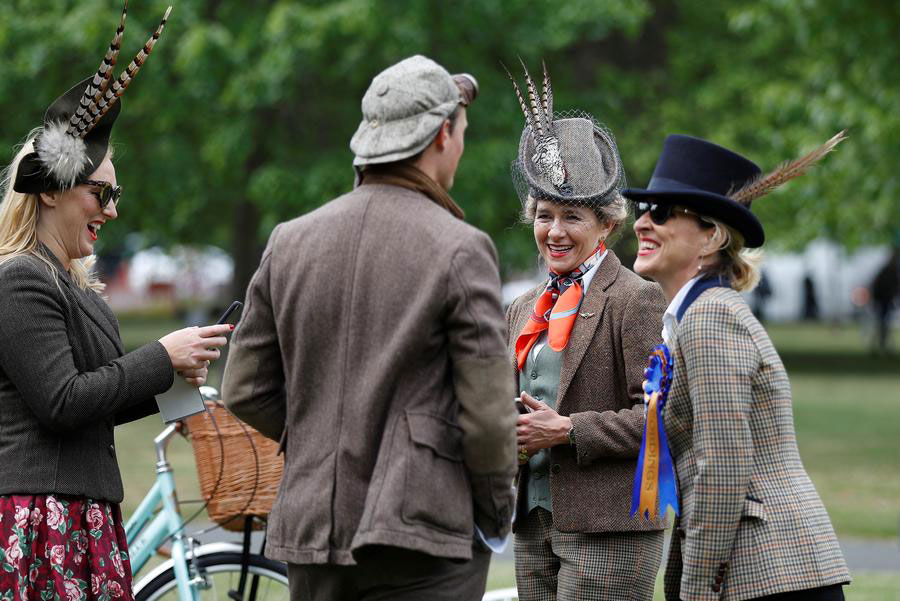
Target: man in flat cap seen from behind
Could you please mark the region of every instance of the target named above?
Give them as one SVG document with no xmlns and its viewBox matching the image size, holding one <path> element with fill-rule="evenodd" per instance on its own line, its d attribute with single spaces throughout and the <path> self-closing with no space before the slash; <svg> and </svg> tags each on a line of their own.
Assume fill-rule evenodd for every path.
<svg viewBox="0 0 900 601">
<path fill-rule="evenodd" d="M 285 455 L 284 479 L 269 520 L 266 555 L 288 562 L 292 599 L 332 601 L 382 599 L 479 600 L 483 595 L 490 554 L 475 538 L 476 525 L 488 539 L 505 536 L 509 527 L 515 469 L 515 416 L 496 252 L 488 236 L 463 221 L 463 213 L 449 194 L 463 149 L 468 107 L 477 94 L 477 82 L 469 75 L 454 75 L 424 56 L 412 56 L 376 75 L 362 101 L 363 119 L 351 141 L 358 184 L 353 191 L 274 229 L 247 294 L 245 311 L 233 337 L 223 385 L 224 401 L 237 416 L 280 443 Z"/>
</svg>

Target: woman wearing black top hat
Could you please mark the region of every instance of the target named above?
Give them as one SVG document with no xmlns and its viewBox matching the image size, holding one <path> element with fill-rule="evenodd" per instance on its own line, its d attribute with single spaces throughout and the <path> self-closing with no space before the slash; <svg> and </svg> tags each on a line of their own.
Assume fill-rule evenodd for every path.
<svg viewBox="0 0 900 601">
<path fill-rule="evenodd" d="M 42 127 L 31 135 L 4 174 L 0 227 L 0 595 L 4 599 L 131 599 L 131 576 L 119 503 L 124 496 L 113 440 L 113 426 L 158 412 L 154 396 L 170 388 L 175 370 L 193 386 L 204 383 L 209 360 L 217 358 L 229 325 L 182 329 L 125 354 L 115 318 L 99 294 L 103 286 L 92 271 L 93 247 L 105 223 L 116 218 L 120 190 L 109 154 L 109 133 L 122 105 L 118 99 L 140 67 L 162 31 L 166 19 L 121 76 L 114 80 L 111 74 L 125 25 L 123 19 L 97 74 L 71 88 L 48 108 Z"/>
<path fill-rule="evenodd" d="M 751 289 L 758 279 L 756 257 L 745 250 L 760 247 L 764 242 L 763 227 L 750 210 L 750 202 L 797 175 L 834 147 L 844 136 L 840 134 L 814 152 L 763 177 L 754 163 L 722 147 L 689 136 L 669 135 L 647 190 L 627 189 L 622 193 L 634 202 L 639 249 L 634 270 L 659 282 L 670 304 L 663 317 L 663 337 L 673 357 L 674 378 L 663 418 L 679 483 L 681 514 L 676 524 L 665 577 L 666 599 L 844 599 L 841 586 L 851 579 L 825 509 L 801 463 L 795 438 L 788 376 L 768 336 L 738 292 Z"/>
</svg>

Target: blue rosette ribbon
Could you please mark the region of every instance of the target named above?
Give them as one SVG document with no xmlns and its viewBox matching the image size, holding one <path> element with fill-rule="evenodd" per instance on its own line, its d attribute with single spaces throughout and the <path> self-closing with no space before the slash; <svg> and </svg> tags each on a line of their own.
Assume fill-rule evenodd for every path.
<svg viewBox="0 0 900 601">
<path fill-rule="evenodd" d="M 679 516 L 677 484 L 663 420 L 663 412 L 674 374 L 674 367 L 668 347 L 663 344 L 655 346 L 649 358 L 649 363 L 644 373 L 646 380 L 644 394 L 647 417 L 635 475 L 631 508 L 632 517 L 637 513 L 649 520 L 657 516 L 657 506 L 663 514 L 670 505 Z"/>
</svg>

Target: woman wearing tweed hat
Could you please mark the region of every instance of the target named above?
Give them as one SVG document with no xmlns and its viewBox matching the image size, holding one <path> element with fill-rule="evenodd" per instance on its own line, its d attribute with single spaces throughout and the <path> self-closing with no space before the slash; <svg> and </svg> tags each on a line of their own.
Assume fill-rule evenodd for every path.
<svg viewBox="0 0 900 601">
<path fill-rule="evenodd" d="M 678 135 L 668 137 L 647 189 L 627 189 L 622 194 L 634 201 L 639 249 L 634 270 L 660 283 L 669 303 L 663 319 L 663 335 L 675 370 L 662 421 L 677 476 L 681 514 L 676 524 L 664 578 L 667 600 L 764 599 L 843 600 L 842 585 L 851 579 L 825 509 L 802 465 L 795 437 L 788 377 L 775 348 L 739 292 L 753 288 L 759 275 L 754 256 L 745 250 L 763 246 L 763 227 L 750 210 L 751 201 L 803 172 L 844 138 L 840 133 L 815 151 L 764 176 L 755 164 L 734 152 L 700 139 Z"/>
<path fill-rule="evenodd" d="M 662 554 L 664 519 L 645 521 L 628 517 L 626 511 L 644 423 L 641 383 L 645 358 L 660 336 L 656 326 L 665 304 L 659 287 L 633 274 L 605 244 L 626 217 L 625 201 L 619 193 L 625 178 L 613 135 L 586 113 L 553 114 L 552 88 L 545 69 L 541 96 L 525 70 L 530 109 L 513 81 L 526 121 L 512 172 L 527 222 L 532 224 L 538 252 L 549 271 L 549 279 L 515 300 L 507 312 L 510 347 L 523 410 L 516 424 L 520 463 L 515 523 L 515 571 L 520 600 L 591 599 L 651 599 Z"/>
<path fill-rule="evenodd" d="M 117 80 L 111 77 L 125 27 L 124 9 L 119 27 L 97 74 L 76 84 L 48 107 L 43 125 L 30 135 L 5 172 L 0 220 L 0 590 L 4 599 L 131 599 L 131 575 L 120 509 L 123 493 L 114 445 L 113 426 L 158 412 L 154 396 L 170 388 L 175 371 L 197 387 L 205 381 L 207 361 L 218 357 L 217 347 L 225 344 L 229 325 L 182 329 L 125 354 L 115 317 L 99 294 L 103 286 L 92 272 L 94 245 L 104 224 L 115 219 L 121 191 L 110 158 L 109 135 L 121 107 L 119 99 L 151 51 L 166 24 L 166 18 Z"/>
</svg>

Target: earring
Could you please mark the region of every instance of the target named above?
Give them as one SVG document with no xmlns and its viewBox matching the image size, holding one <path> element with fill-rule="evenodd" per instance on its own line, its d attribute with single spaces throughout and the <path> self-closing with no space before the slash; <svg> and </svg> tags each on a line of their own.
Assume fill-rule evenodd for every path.
<svg viewBox="0 0 900 601">
<path fill-rule="evenodd" d="M 700 256 L 699 258 L 699 262 L 697 270 L 698 274 L 699 273 L 702 271 L 703 267 L 703 256 Z"/>
</svg>

